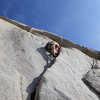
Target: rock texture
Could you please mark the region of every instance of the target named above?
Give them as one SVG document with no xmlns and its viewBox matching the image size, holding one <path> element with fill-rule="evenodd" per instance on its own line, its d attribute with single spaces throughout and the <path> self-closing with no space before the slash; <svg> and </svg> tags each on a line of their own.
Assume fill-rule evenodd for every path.
<svg viewBox="0 0 100 100">
<path fill-rule="evenodd" d="M 88 85 L 84 83 L 83 79 L 88 72 L 91 68 L 93 64 L 95 59 L 93 58 L 99 59 L 100 55 L 100 52 L 76 44 L 68 40 L 64 39 L 61 37 L 43 30 L 33 28 L 18 22 L 12 20 L 5 17 L 0 17 L 0 100 L 53 100 L 100 100 L 100 95 L 98 95 L 95 91 L 97 87 L 96 85 L 93 89 Z M 56 59 L 51 56 L 44 48 L 46 43 L 51 40 L 55 40 L 57 42 L 62 46 L 60 54 Z M 99 67 L 100 65 L 100 61 L 97 60 L 98 64 Z M 96 78 L 100 78 L 98 77 L 98 73 L 94 72 L 96 73 Z M 93 78 L 86 77 L 90 80 Z M 97 84 L 94 80 L 94 83 Z M 98 81 L 99 83 L 99 79 L 97 79 Z M 96 68 L 98 68 L 97 65 Z"/>
<path fill-rule="evenodd" d="M 45 44 L 51 39 L 49 39 L 45 37 L 33 35 L 30 33 L 25 31 L 18 27 L 0 19 L 0 69 L 1 67 L 0 72 L 0 94 L 2 91 L 2 95 L 0 95 L 0 100 L 30 100 L 30 94 L 33 92 L 37 85 L 42 75 L 45 71 L 47 67 L 51 66 L 53 61 L 52 59 L 49 59 L 49 62 L 47 62 L 47 56 L 46 51 L 44 48 Z"/>
<path fill-rule="evenodd" d="M 46 73 L 43 75 L 42 80 L 41 80 L 37 90 L 37 98 L 36 96 L 35 100 L 99 100 L 100 98 L 100 96 L 96 94 L 95 93 L 94 91 L 89 89 L 89 87 L 81 80 L 83 79 L 85 75 L 91 67 L 92 59 L 78 50 L 73 48 L 62 48 L 61 52 L 59 56 L 56 60 L 56 61 L 51 68 L 47 69 Z"/>
<path fill-rule="evenodd" d="M 92 88 L 96 90 L 96 93 L 97 91 L 100 95 L 100 69 L 91 69 L 87 74 L 85 78 L 85 79 Z"/>
<path fill-rule="evenodd" d="M 1 62 L 0 60 L 0 100 L 22 100 L 22 96 L 21 93 L 22 95 L 21 86 L 21 81 L 19 73 L 13 68 L 12 68 L 9 66 L 4 63 L 6 62 Z"/>
<path fill-rule="evenodd" d="M 61 45 L 63 47 L 72 47 L 77 49 L 81 51 L 89 56 L 94 58 L 100 60 L 100 51 L 97 51 L 83 46 L 76 44 L 73 42 L 65 39 L 60 36 L 56 35 L 46 31 L 39 29 L 37 29 L 33 28 L 21 23 L 15 21 L 7 18 L 8 17 L 1 16 L 0 18 L 8 22 L 21 28 L 22 29 L 23 29 L 35 35 L 37 35 L 37 34 L 46 36 L 55 41 L 59 43 L 59 45 Z"/>
</svg>

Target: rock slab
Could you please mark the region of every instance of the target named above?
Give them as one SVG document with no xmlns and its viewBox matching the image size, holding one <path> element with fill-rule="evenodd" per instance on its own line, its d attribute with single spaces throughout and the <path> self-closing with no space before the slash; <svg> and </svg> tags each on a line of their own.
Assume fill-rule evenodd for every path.
<svg viewBox="0 0 100 100">
<path fill-rule="evenodd" d="M 47 61 L 49 61 L 48 60 L 45 48 L 44 49 L 45 44 L 51 39 L 49 39 L 43 36 L 38 35 L 34 35 L 16 26 L 5 21 L 1 19 L 0 20 L 0 65 L 1 63 L 0 68 L 0 100 L 30 100 L 30 96 L 32 92 L 33 92 L 46 69 L 49 65 Z"/>
<path fill-rule="evenodd" d="M 94 90 L 100 94 L 100 69 L 91 69 L 87 74 L 85 78 L 85 79 L 88 83 Z"/>
<path fill-rule="evenodd" d="M 76 49 L 72 48 L 62 48 L 62 49 L 59 56 L 57 57 L 56 61 L 52 66 L 51 68 L 47 69 L 46 73 L 43 76 L 37 89 L 37 98 L 36 96 L 35 100 L 100 100 L 100 96 L 94 93 L 94 91 L 90 90 L 88 87 L 82 80 L 87 72 L 89 71 L 91 67 L 91 63 L 93 63 L 93 62 L 92 58 L 89 57 L 80 51 Z M 100 82 L 99 83 L 100 85 Z"/>
<path fill-rule="evenodd" d="M 37 29 L 36 31 L 32 28 L 17 22 L 11 21 L 10 19 L 7 23 L 8 18 L 6 21 L 0 19 L 0 100 L 31 100 L 30 95 L 35 92 L 34 91 L 38 84 L 38 87 L 36 91 L 36 100 L 100 100 L 100 96 L 92 91 L 87 87 L 82 80 L 87 72 L 91 69 L 91 65 L 93 62 L 93 58 L 89 57 L 80 51 L 83 47 L 82 48 L 78 45 L 72 43 L 68 45 L 66 49 L 66 41 L 65 42 L 60 37 L 50 33 L 42 31 Z M 64 42 L 65 48 L 62 47 L 62 48 L 61 52 L 59 56 L 56 60 L 49 55 L 46 51 L 44 47 L 47 42 L 52 40 L 50 38 L 59 42 L 60 42 Z M 88 52 L 90 55 L 94 55 L 98 58 L 98 52 L 93 51 L 92 54 L 91 53 L 89 49 Z M 42 34 L 36 34 L 38 33 L 44 33 Z M 48 36 L 49 38 L 46 37 L 44 36 Z M 99 64 L 100 66 L 100 62 L 98 62 Z M 69 43 L 68 40 L 67 43 Z M 31 29 L 31 34 L 30 32 Z M 54 37 L 51 36 L 56 36 Z M 40 84 L 39 82 L 40 79 Z"/>
</svg>

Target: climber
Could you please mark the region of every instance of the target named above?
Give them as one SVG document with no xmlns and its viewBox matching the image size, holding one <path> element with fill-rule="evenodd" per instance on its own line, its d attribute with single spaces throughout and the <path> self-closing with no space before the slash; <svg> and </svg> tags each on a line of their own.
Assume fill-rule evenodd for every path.
<svg viewBox="0 0 100 100">
<path fill-rule="evenodd" d="M 51 41 L 47 43 L 45 47 L 48 52 L 50 52 L 53 57 L 57 57 L 58 56 L 60 51 L 60 47 L 59 44 L 55 43 L 57 42 Z"/>
</svg>

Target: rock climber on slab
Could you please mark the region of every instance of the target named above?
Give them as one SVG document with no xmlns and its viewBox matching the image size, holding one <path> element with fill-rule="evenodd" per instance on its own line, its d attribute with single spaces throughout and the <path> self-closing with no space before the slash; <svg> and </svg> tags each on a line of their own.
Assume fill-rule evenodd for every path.
<svg viewBox="0 0 100 100">
<path fill-rule="evenodd" d="M 58 56 L 60 51 L 60 47 L 59 44 L 53 41 L 51 41 L 47 43 L 45 47 L 48 52 L 50 52 L 53 57 L 57 57 Z"/>
</svg>

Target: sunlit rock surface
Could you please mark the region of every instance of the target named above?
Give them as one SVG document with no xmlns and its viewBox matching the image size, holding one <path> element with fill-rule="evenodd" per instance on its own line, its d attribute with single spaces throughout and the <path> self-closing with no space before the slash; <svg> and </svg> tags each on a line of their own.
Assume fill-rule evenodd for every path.
<svg viewBox="0 0 100 100">
<path fill-rule="evenodd" d="M 96 51 L 76 44 L 72 42 L 54 34 L 47 32 L 43 30 L 33 28 L 18 22 L 9 19 L 5 17 L 0 17 L 0 100 L 53 100 L 100 100 L 100 97 L 97 92 L 95 92 L 96 89 L 90 87 L 90 86 L 83 81 L 85 77 L 92 67 L 93 63 L 94 63 L 95 59 L 99 59 L 99 51 Z M 56 59 L 51 56 L 50 55 L 45 49 L 45 44 L 49 41 L 50 41 L 53 40 L 57 42 L 62 46 L 60 54 Z M 100 66 L 100 61 L 96 60 L 98 62 L 98 66 Z"/>
<path fill-rule="evenodd" d="M 0 95 L 0 99 L 3 100 L 21 100 L 20 97 L 23 100 L 26 100 L 27 97 L 29 99 L 30 93 L 32 93 L 36 86 L 37 86 L 38 82 L 48 66 L 47 63 L 47 56 L 46 51 L 44 47 L 46 43 L 47 43 L 49 39 L 45 38 L 47 37 L 33 35 L 30 33 L 26 32 L 26 31 L 21 29 L 16 26 L 4 21 L 0 19 L 0 89 L 0 94 L 2 91 L 2 95 Z M 13 72 L 15 71 L 16 73 Z M 9 96 L 11 95 L 12 97 Z M 18 76 L 17 74 L 18 72 Z M 2 65 L 3 64 L 5 65 Z"/>
<path fill-rule="evenodd" d="M 100 69 L 92 69 L 87 73 L 85 78 L 88 83 L 94 90 L 100 94 Z"/>
<path fill-rule="evenodd" d="M 51 68 L 47 69 L 46 73 L 44 74 L 40 83 L 37 89 L 37 96 L 35 100 L 98 100 L 100 99 L 99 95 L 96 94 L 92 89 L 90 90 L 88 86 L 85 84 L 83 80 L 84 76 L 88 71 L 91 67 L 92 61 L 92 59 L 78 50 L 73 48 L 62 48 L 61 52 L 59 56 L 56 60 L 56 61 Z"/>
</svg>

